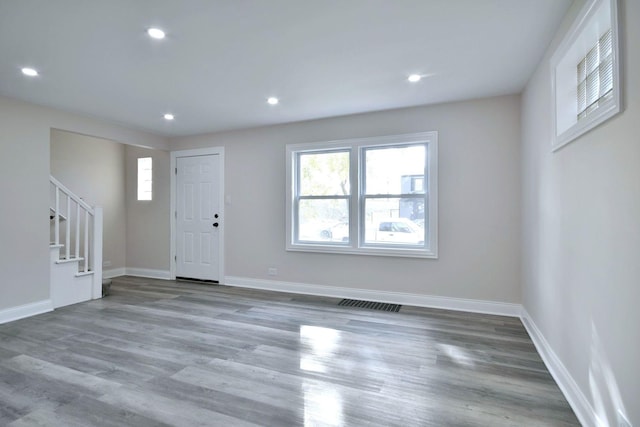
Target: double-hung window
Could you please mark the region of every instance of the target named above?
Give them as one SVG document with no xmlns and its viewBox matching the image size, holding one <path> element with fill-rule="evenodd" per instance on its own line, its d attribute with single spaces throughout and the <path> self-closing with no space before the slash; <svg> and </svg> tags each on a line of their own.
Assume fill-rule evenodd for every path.
<svg viewBox="0 0 640 427">
<path fill-rule="evenodd" d="M 287 249 L 295 251 L 323 252 L 437 258 L 437 132 L 304 144 L 287 145 Z"/>
</svg>

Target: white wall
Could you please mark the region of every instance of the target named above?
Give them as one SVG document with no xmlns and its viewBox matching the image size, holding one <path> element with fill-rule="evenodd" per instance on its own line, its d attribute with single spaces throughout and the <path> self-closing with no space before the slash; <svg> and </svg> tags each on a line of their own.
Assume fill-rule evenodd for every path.
<svg viewBox="0 0 640 427">
<path fill-rule="evenodd" d="M 126 259 L 126 234 L 125 173 L 125 146 L 120 143 L 65 131 L 51 130 L 50 166 L 52 175 L 91 206 L 102 206 L 104 214 L 103 229 L 103 261 L 111 264 L 104 266 L 104 270 L 124 268 Z"/>
<path fill-rule="evenodd" d="M 48 219 L 50 130 L 54 128 L 92 135 L 129 144 L 134 144 L 166 149 L 167 141 L 163 138 L 146 133 L 128 129 L 101 121 L 30 104 L 0 96 L 0 158 L 2 162 L 0 169 L 0 198 L 3 202 L 0 227 L 0 315 L 3 310 L 49 299 L 49 223 Z"/>
<path fill-rule="evenodd" d="M 127 267 L 134 272 L 144 272 L 148 274 L 168 277 L 170 268 L 170 157 L 167 151 L 156 150 L 126 146 L 126 192 L 127 210 L 126 214 L 127 230 L 126 244 L 127 248 Z M 141 157 L 152 157 L 153 178 L 153 197 L 151 201 L 137 201 L 137 159 Z"/>
<path fill-rule="evenodd" d="M 624 94 L 626 109 L 622 114 L 554 153 L 550 152 L 551 120 L 550 55 L 582 5 L 583 1 L 575 2 L 552 46 L 525 90 L 522 101 L 523 253 L 523 302 L 525 308 L 554 352 L 605 425 L 617 425 L 616 412 L 625 409 L 633 425 L 640 425 L 640 371 L 637 366 L 640 356 L 640 263 L 640 81 L 640 26 L 640 1 L 622 0 L 621 26 L 623 30 Z"/>
<path fill-rule="evenodd" d="M 267 267 L 278 268 L 277 280 L 291 282 L 518 303 L 520 299 L 520 208 L 519 140 L 520 96 L 506 96 L 495 98 L 342 117 L 216 134 L 174 139 L 171 143 L 172 150 L 225 146 L 225 191 L 227 199 L 223 224 L 226 228 L 225 271 L 227 276 L 257 279 L 275 279 L 267 276 Z M 439 260 L 285 252 L 285 199 L 285 144 L 406 133 L 433 130 L 439 131 Z"/>
</svg>

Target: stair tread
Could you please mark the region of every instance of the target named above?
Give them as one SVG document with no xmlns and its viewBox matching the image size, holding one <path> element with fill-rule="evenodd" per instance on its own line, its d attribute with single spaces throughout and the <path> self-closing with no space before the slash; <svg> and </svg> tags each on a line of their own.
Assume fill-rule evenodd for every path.
<svg viewBox="0 0 640 427">
<path fill-rule="evenodd" d="M 89 271 L 85 272 L 79 272 L 75 273 L 75 277 L 82 277 L 92 275 L 94 274 L 94 271 Z"/>
<path fill-rule="evenodd" d="M 56 264 L 70 263 L 75 262 L 79 262 L 84 260 L 83 256 L 78 258 L 62 258 L 58 260 L 56 260 Z"/>
</svg>

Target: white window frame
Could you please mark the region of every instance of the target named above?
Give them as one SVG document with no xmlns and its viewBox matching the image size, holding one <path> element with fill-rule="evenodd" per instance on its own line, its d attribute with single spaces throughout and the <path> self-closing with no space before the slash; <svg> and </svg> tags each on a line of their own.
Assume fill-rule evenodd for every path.
<svg viewBox="0 0 640 427">
<path fill-rule="evenodd" d="M 137 159 L 137 201 L 153 201 L 153 158 L 149 156 L 146 157 L 142 157 Z M 150 190 L 147 192 L 143 191 L 141 184 L 143 182 L 149 182 L 149 186 Z M 144 168 L 143 164 L 142 164 L 144 160 L 149 160 L 149 168 Z"/>
<path fill-rule="evenodd" d="M 424 258 L 438 259 L 438 196 L 437 192 L 438 184 L 438 135 L 436 131 L 378 137 L 296 144 L 287 144 L 286 152 L 286 251 L 293 251 L 329 253 Z M 426 157 L 425 170 L 426 184 L 425 188 L 426 198 L 425 213 L 427 220 L 425 224 L 426 236 L 424 247 L 413 245 L 397 245 L 365 244 L 364 239 L 364 198 L 364 181 L 362 177 L 364 167 L 363 148 L 378 148 L 408 145 L 413 143 L 424 143 L 426 147 Z M 345 150 L 350 151 L 350 195 L 348 199 L 349 207 L 350 243 L 295 241 L 295 233 L 296 215 L 295 202 L 297 187 L 296 158 L 300 152 L 338 151 Z"/>
<path fill-rule="evenodd" d="M 552 88 L 552 121 L 553 125 L 552 142 L 552 151 L 557 150 L 598 126 L 622 111 L 621 62 L 619 45 L 618 0 L 588 0 L 563 40 L 551 58 Z M 577 65 L 597 43 L 600 38 L 610 27 L 612 34 L 613 88 L 611 97 L 601 101 L 596 109 L 592 111 L 584 117 L 578 118 L 578 100 Z"/>
</svg>

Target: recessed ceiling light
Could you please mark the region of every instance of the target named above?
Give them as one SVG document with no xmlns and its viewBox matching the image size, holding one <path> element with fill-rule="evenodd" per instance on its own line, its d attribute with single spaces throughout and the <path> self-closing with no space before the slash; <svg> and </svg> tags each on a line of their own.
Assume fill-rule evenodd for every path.
<svg viewBox="0 0 640 427">
<path fill-rule="evenodd" d="M 417 82 L 421 80 L 422 76 L 418 74 L 412 74 L 408 77 L 408 81 L 413 83 Z"/>
<path fill-rule="evenodd" d="M 162 30 L 158 28 L 149 28 L 147 31 L 148 35 L 153 38 L 156 39 L 161 39 L 165 38 L 165 32 Z"/>
<path fill-rule="evenodd" d="M 279 103 L 279 99 L 275 97 L 270 97 L 267 99 L 267 103 L 271 105 L 277 105 Z"/>
<path fill-rule="evenodd" d="M 32 68 L 28 67 L 25 67 L 21 69 L 22 73 L 27 76 L 34 77 L 39 75 L 38 71 Z"/>
<path fill-rule="evenodd" d="M 170 113 L 165 113 L 167 114 L 163 114 L 165 115 L 163 116 L 165 120 L 170 121 L 174 120 L 174 115 Z"/>
</svg>

